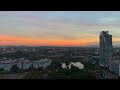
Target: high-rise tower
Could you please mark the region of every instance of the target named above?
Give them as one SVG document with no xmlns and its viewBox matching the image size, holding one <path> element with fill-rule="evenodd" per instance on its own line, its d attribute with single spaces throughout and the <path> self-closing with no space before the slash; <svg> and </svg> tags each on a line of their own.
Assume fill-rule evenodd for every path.
<svg viewBox="0 0 120 90">
<path fill-rule="evenodd" d="M 100 65 L 103 65 L 107 67 L 109 66 L 109 61 L 112 60 L 112 47 L 113 49 L 112 44 L 112 35 L 108 34 L 108 31 L 104 31 L 100 32 Z"/>
</svg>

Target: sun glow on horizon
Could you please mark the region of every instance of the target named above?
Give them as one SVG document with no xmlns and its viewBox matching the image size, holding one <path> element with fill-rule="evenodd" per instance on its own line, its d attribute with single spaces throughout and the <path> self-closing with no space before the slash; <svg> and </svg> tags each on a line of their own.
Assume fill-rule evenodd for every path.
<svg viewBox="0 0 120 90">
<path fill-rule="evenodd" d="M 58 39 L 58 40 L 44 39 L 38 39 L 24 38 L 19 37 L 7 36 L 0 36 L 0 45 L 20 45 L 35 46 L 47 46 L 45 45 L 52 46 L 85 46 L 90 45 L 88 44 L 92 41 L 97 41 L 95 39 L 93 40 L 89 40 L 89 38 L 85 40 L 86 39 L 82 40 L 84 39 L 80 40 L 62 40 Z"/>
</svg>

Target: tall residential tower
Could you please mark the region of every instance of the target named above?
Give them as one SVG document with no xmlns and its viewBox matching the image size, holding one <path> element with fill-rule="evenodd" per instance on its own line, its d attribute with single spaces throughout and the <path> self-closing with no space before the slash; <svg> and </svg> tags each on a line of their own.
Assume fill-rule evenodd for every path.
<svg viewBox="0 0 120 90">
<path fill-rule="evenodd" d="M 112 47 L 113 49 L 112 44 L 112 35 L 109 34 L 108 31 L 104 31 L 100 32 L 100 65 L 102 65 L 108 67 L 109 65 L 109 61 L 112 60 Z"/>
</svg>

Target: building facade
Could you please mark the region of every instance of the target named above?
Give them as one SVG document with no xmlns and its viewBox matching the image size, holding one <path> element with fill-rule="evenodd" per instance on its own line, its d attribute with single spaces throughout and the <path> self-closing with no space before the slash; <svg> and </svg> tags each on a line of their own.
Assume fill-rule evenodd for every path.
<svg viewBox="0 0 120 90">
<path fill-rule="evenodd" d="M 100 65 L 102 65 L 108 67 L 109 65 L 109 61 L 113 60 L 112 59 L 112 49 L 113 51 L 112 42 L 112 35 L 109 34 L 108 31 L 102 31 L 100 34 L 100 38 L 99 36 L 100 40 Z"/>
<path fill-rule="evenodd" d="M 118 76 L 120 77 L 120 61 L 119 60 L 115 60 L 111 62 L 109 67 L 109 71 L 113 72 L 114 73 Z"/>
<path fill-rule="evenodd" d="M 50 66 L 52 60 L 48 59 L 42 59 L 40 60 L 34 61 L 33 64 L 33 68 L 38 69 L 39 67 L 43 67 L 44 70 L 47 66 Z"/>
<path fill-rule="evenodd" d="M 1 60 L 0 63 L 0 69 L 4 69 L 6 71 L 10 71 L 13 65 L 17 65 L 18 68 L 22 70 L 26 70 L 30 68 L 33 68 L 38 69 L 39 67 L 43 67 L 43 69 L 44 69 L 51 64 L 52 60 L 48 59 L 42 59 L 34 61 L 27 60 L 23 59 L 24 60 L 19 60 L 15 59 L 17 60 Z"/>
</svg>

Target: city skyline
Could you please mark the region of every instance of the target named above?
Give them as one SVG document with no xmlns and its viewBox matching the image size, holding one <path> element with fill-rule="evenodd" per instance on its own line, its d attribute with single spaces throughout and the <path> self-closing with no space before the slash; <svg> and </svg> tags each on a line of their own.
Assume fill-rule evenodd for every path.
<svg viewBox="0 0 120 90">
<path fill-rule="evenodd" d="M 0 46 L 8 45 L 22 46 L 20 45 L 29 46 L 89 46 L 93 45 L 98 46 L 99 44 L 99 32 L 104 31 L 109 31 L 113 36 L 113 46 L 119 46 L 120 44 L 120 24 L 119 26 L 120 20 L 120 12 L 118 11 L 0 11 Z"/>
</svg>

